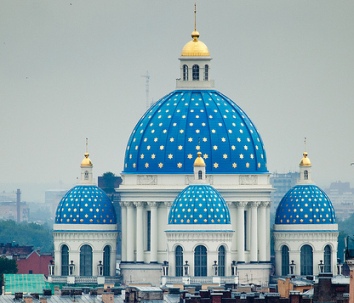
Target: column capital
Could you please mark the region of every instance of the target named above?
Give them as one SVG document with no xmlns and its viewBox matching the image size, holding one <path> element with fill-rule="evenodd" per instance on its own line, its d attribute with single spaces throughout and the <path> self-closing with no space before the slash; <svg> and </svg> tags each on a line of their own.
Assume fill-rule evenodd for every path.
<svg viewBox="0 0 354 303">
<path fill-rule="evenodd" d="M 158 203 L 156 202 L 147 202 L 147 205 L 151 208 L 156 208 L 158 205 Z"/>
<path fill-rule="evenodd" d="M 125 201 L 124 202 L 120 202 L 120 206 L 124 207 L 128 207 L 132 206 L 133 202 L 129 202 Z"/>
<path fill-rule="evenodd" d="M 238 209 L 239 208 L 245 208 L 247 206 L 248 202 L 244 201 L 239 201 L 235 202 L 235 203 Z"/>
<path fill-rule="evenodd" d="M 135 204 L 135 207 L 139 208 L 137 207 L 144 207 L 145 203 L 143 202 L 133 202 L 134 206 Z"/>
<path fill-rule="evenodd" d="M 270 205 L 270 201 L 262 201 L 261 203 L 260 201 L 260 206 L 263 207 L 269 207 Z"/>
<path fill-rule="evenodd" d="M 166 207 L 171 207 L 173 203 L 172 201 L 165 201 L 164 204 Z"/>
<path fill-rule="evenodd" d="M 261 202 L 257 202 L 254 201 L 250 202 L 250 206 L 253 208 L 256 208 L 260 206 Z"/>
</svg>

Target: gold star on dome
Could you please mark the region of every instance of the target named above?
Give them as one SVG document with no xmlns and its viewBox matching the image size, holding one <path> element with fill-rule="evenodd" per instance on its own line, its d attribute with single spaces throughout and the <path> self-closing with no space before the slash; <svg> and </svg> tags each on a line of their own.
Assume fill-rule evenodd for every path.
<svg viewBox="0 0 354 303">
<path fill-rule="evenodd" d="M 200 130 L 198 129 L 195 130 L 196 133 L 200 133 Z"/>
<path fill-rule="evenodd" d="M 260 168 L 261 167 L 261 163 L 258 163 L 258 168 Z"/>
<path fill-rule="evenodd" d="M 246 145 L 244 145 L 244 150 L 248 150 L 248 146 Z"/>
<path fill-rule="evenodd" d="M 223 158 L 226 159 L 228 158 L 228 155 L 227 154 L 223 154 Z"/>
<path fill-rule="evenodd" d="M 196 150 L 200 150 L 200 146 L 198 144 L 196 147 Z"/>
<path fill-rule="evenodd" d="M 163 168 L 163 163 L 160 162 L 158 165 L 158 166 L 160 169 Z"/>
<path fill-rule="evenodd" d="M 136 163 L 133 163 L 133 168 L 136 168 Z"/>
<path fill-rule="evenodd" d="M 130 154 L 129 157 L 129 159 L 132 159 L 132 154 Z"/>
<path fill-rule="evenodd" d="M 155 159 L 156 157 L 155 153 L 154 155 L 153 153 L 151 156 L 151 159 Z"/>
<path fill-rule="evenodd" d="M 214 168 L 218 168 L 219 166 L 219 164 L 218 163 L 214 163 L 213 166 Z"/>
<path fill-rule="evenodd" d="M 188 139 L 188 142 L 192 142 L 193 140 L 192 136 L 191 138 L 190 136 Z"/>
<path fill-rule="evenodd" d="M 250 165 L 247 161 L 246 166 L 247 169 L 248 167 L 249 169 Z"/>
<path fill-rule="evenodd" d="M 193 155 L 192 154 L 188 154 L 187 158 L 190 159 L 194 158 L 193 157 Z"/>
<path fill-rule="evenodd" d="M 172 138 L 174 137 L 170 138 L 170 142 L 174 142 L 174 138 Z"/>
<path fill-rule="evenodd" d="M 214 129 L 213 128 L 211 132 L 213 133 L 216 133 L 216 130 Z"/>
<path fill-rule="evenodd" d="M 168 157 L 170 159 L 174 158 L 173 157 L 173 154 L 169 154 Z"/>
<path fill-rule="evenodd" d="M 142 159 L 144 159 L 144 154 L 141 154 L 140 157 Z"/>
<path fill-rule="evenodd" d="M 232 145 L 231 148 L 232 150 L 236 150 L 236 146 Z"/>
<path fill-rule="evenodd" d="M 167 131 L 165 128 L 163 131 L 164 134 L 168 132 Z"/>
<path fill-rule="evenodd" d="M 208 159 L 208 154 L 205 153 L 203 156 L 204 159 Z"/>
<path fill-rule="evenodd" d="M 178 147 L 178 150 L 182 150 L 183 148 L 182 144 L 181 146 L 180 144 Z"/>
<path fill-rule="evenodd" d="M 182 163 L 179 162 L 177 165 L 178 168 L 182 168 Z"/>
<path fill-rule="evenodd" d="M 226 142 L 226 139 L 224 137 L 220 140 L 223 142 Z"/>
<path fill-rule="evenodd" d="M 237 168 L 237 164 L 234 162 L 232 165 L 233 168 Z"/>
<path fill-rule="evenodd" d="M 241 154 L 239 155 L 240 159 L 243 159 L 245 157 L 243 156 L 245 155 Z"/>
<path fill-rule="evenodd" d="M 148 168 L 149 167 L 149 163 L 145 163 L 145 168 Z"/>
<path fill-rule="evenodd" d="M 208 139 L 205 137 L 201 140 L 203 140 L 203 142 L 207 142 Z"/>
<path fill-rule="evenodd" d="M 156 136 L 154 139 L 154 142 L 158 142 L 158 138 Z"/>
<path fill-rule="evenodd" d="M 254 159 L 254 155 L 252 154 L 250 154 L 250 158 L 253 159 Z"/>
<path fill-rule="evenodd" d="M 149 146 L 151 145 L 147 146 L 147 150 L 150 150 L 151 146 Z"/>
<path fill-rule="evenodd" d="M 203 122 L 201 125 L 204 127 L 206 126 L 206 123 Z"/>
<path fill-rule="evenodd" d="M 213 147 L 214 150 L 217 150 L 218 148 L 217 144 L 216 146 L 215 144 Z"/>
<path fill-rule="evenodd" d="M 182 128 L 179 132 L 182 134 L 183 132 L 184 134 L 184 130 Z"/>
<path fill-rule="evenodd" d="M 162 144 L 160 147 L 160 150 L 164 150 L 164 146 Z"/>
</svg>

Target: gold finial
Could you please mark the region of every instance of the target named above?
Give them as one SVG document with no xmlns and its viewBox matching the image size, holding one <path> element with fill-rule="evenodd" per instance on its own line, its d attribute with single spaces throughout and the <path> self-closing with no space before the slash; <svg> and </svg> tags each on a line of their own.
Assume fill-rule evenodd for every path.
<svg viewBox="0 0 354 303">
<path fill-rule="evenodd" d="M 85 151 L 84 158 L 81 163 L 81 167 L 92 167 L 92 163 L 90 159 L 89 160 L 88 145 L 88 138 L 86 138 L 86 146 Z"/>
<path fill-rule="evenodd" d="M 194 163 L 194 167 L 205 167 L 206 165 L 203 158 L 202 157 L 202 152 L 199 151 L 197 154 L 197 158 L 196 158 Z"/>
<path fill-rule="evenodd" d="M 303 158 L 301 160 L 299 165 L 302 166 L 311 166 L 311 162 L 309 158 L 308 159 L 308 154 L 305 150 L 305 152 L 303 152 Z"/>
</svg>

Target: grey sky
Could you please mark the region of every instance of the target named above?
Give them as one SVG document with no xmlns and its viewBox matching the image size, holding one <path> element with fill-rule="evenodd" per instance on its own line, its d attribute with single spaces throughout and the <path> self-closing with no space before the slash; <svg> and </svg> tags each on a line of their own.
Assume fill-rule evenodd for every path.
<svg viewBox="0 0 354 303">
<path fill-rule="evenodd" d="M 175 79 L 179 77 L 179 56 L 193 29 L 193 1 L 141 0 L 83 1 L 34 1 L 0 0 L 0 104 L 1 108 L 0 131 L 0 191 L 22 187 L 24 200 L 43 198 L 43 193 L 39 189 L 64 187 L 73 185 L 80 173 L 80 165 L 85 149 L 85 138 L 89 137 L 89 150 L 96 177 L 108 170 L 118 174 L 122 171 L 126 143 L 134 126 L 145 110 L 145 79 L 141 76 L 150 71 L 150 99 L 156 101 L 175 88 Z M 304 147 L 304 137 L 307 137 L 307 150 L 313 165 L 313 178 L 319 186 L 326 186 L 332 181 L 350 181 L 354 186 L 354 168 L 348 164 L 354 160 L 354 1 L 301 1 L 198 0 L 197 28 L 201 39 L 208 47 L 213 58 L 211 76 L 216 81 L 216 88 L 236 102 L 250 117 L 259 130 L 266 147 L 269 171 L 278 172 L 297 171 Z"/>
</svg>

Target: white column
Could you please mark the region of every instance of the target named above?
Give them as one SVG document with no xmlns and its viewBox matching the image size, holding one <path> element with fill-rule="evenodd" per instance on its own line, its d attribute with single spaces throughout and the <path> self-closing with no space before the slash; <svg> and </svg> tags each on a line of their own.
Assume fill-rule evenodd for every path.
<svg viewBox="0 0 354 303">
<path fill-rule="evenodd" d="M 121 227 L 122 239 L 121 246 L 122 244 L 121 251 L 121 258 L 123 262 L 126 261 L 127 261 L 127 206 L 125 202 L 120 202 L 121 210 Z"/>
<path fill-rule="evenodd" d="M 151 245 L 150 250 L 151 248 L 150 257 L 150 262 L 154 262 L 153 263 L 157 262 L 157 227 L 158 223 L 157 212 L 157 203 L 155 202 L 151 202 L 147 203 L 149 204 L 151 211 Z"/>
<path fill-rule="evenodd" d="M 143 202 L 133 202 L 136 207 L 136 261 L 139 262 L 144 262 L 144 258 L 143 241 L 144 237 L 143 236 L 144 229 L 143 231 Z"/>
<path fill-rule="evenodd" d="M 251 241 L 250 250 L 250 261 L 253 262 L 257 262 L 258 260 L 258 239 L 257 232 L 258 234 L 257 215 L 257 209 L 260 203 L 256 202 L 252 202 L 251 205 L 251 232 L 250 237 Z"/>
<path fill-rule="evenodd" d="M 266 225 L 267 223 L 266 231 L 266 261 L 270 261 L 271 260 L 270 249 L 271 251 L 270 245 L 271 247 L 271 237 L 270 233 L 271 227 L 270 216 L 271 202 L 267 202 L 266 211 Z"/>
<path fill-rule="evenodd" d="M 135 260 L 134 254 L 135 244 L 135 223 L 136 221 L 134 217 L 134 207 L 132 202 L 130 202 L 127 207 L 127 257 L 127 261 L 130 262 L 134 262 Z"/>
<path fill-rule="evenodd" d="M 237 261 L 240 262 L 245 262 L 245 252 L 244 248 L 245 242 L 244 231 L 245 233 L 244 220 L 244 213 L 245 207 L 247 204 L 247 202 L 237 202 L 237 244 L 238 256 Z"/>
<path fill-rule="evenodd" d="M 258 237 L 259 257 L 259 261 L 263 262 L 266 261 L 266 250 L 267 244 L 266 246 L 267 233 L 266 229 L 267 225 L 266 220 L 266 203 L 268 202 L 261 202 L 260 206 L 258 209 L 258 220 L 259 224 L 258 229 Z"/>
</svg>

